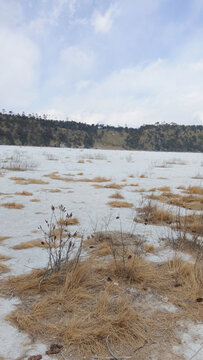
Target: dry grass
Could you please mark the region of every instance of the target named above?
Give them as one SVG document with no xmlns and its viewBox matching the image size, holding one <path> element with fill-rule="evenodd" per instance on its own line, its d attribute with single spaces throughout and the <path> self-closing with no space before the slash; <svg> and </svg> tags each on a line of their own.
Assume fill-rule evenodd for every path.
<svg viewBox="0 0 203 360">
<path fill-rule="evenodd" d="M 12 202 L 11 203 L 7 203 L 1 204 L 1 206 L 9 209 L 20 209 L 24 208 L 24 205 L 18 203 Z"/>
<path fill-rule="evenodd" d="M 160 195 L 151 194 L 148 198 L 153 200 L 157 200 L 161 202 L 176 206 L 181 207 L 192 210 L 203 210 L 203 196 L 190 195 L 184 196 L 178 194 L 174 194 L 170 192 L 164 192 Z"/>
<path fill-rule="evenodd" d="M 84 160 L 78 160 L 77 163 L 82 164 L 84 164 Z"/>
<path fill-rule="evenodd" d="M 10 238 L 9 236 L 0 236 L 0 242 L 6 240 Z"/>
<path fill-rule="evenodd" d="M 109 198 L 118 199 L 124 199 L 124 197 L 119 193 L 117 192 L 115 193 L 110 196 L 109 197 Z"/>
<path fill-rule="evenodd" d="M 59 189 L 52 189 L 48 191 L 51 193 L 57 193 L 62 191 Z"/>
<path fill-rule="evenodd" d="M 147 190 L 143 188 L 139 188 L 141 189 L 133 190 L 133 192 L 138 192 L 139 193 L 148 191 Z"/>
<path fill-rule="evenodd" d="M 148 176 L 144 174 L 142 174 L 138 177 L 141 178 L 148 178 Z"/>
<path fill-rule="evenodd" d="M 35 184 L 49 184 L 49 182 L 46 182 L 40 179 L 32 179 L 26 178 L 28 179 L 21 177 L 10 177 L 10 180 L 12 180 L 16 182 L 16 184 L 24 185 Z"/>
<path fill-rule="evenodd" d="M 83 175 L 83 172 L 80 172 L 76 175 L 81 176 Z"/>
<path fill-rule="evenodd" d="M 11 259 L 11 258 L 5 255 L 1 254 L 0 255 L 0 261 L 6 261 Z"/>
<path fill-rule="evenodd" d="M 30 202 L 40 202 L 40 199 L 31 199 Z"/>
<path fill-rule="evenodd" d="M 117 269 L 105 248 L 96 242 L 95 245 L 99 245 L 98 252 L 98 256 L 94 256 L 83 262 L 75 269 L 62 269 L 43 281 L 39 290 L 39 282 L 43 275 L 43 270 L 36 270 L 29 274 L 16 277 L 10 277 L 1 284 L 1 289 L 4 294 L 12 294 L 21 298 L 22 304 L 15 311 L 8 315 L 8 320 L 40 341 L 64 344 L 65 357 L 72 353 L 73 358 L 88 358 L 92 355 L 110 356 L 106 348 L 106 340 L 108 336 L 111 347 L 114 353 L 120 356 L 130 355 L 134 358 L 136 349 L 147 340 L 147 345 L 139 351 L 139 360 L 145 360 L 152 354 L 155 349 L 162 355 L 166 353 L 171 354 L 170 358 L 177 359 L 172 351 L 173 345 L 177 344 L 177 335 L 178 323 L 182 320 L 203 321 L 202 304 L 197 302 L 197 297 L 202 297 L 202 286 L 199 280 L 201 276 L 198 266 L 186 263 L 176 258 L 163 264 L 156 264 L 148 262 L 140 258 L 129 258 L 126 268 L 126 274 L 122 273 L 122 263 L 118 263 Z M 160 308 L 160 300 L 166 298 L 179 309 L 173 314 Z M 158 305 L 149 298 L 159 299 Z M 104 251 L 104 255 L 99 254 L 99 250 Z M 163 341 L 160 348 L 160 337 Z M 155 348 L 153 344 L 158 344 Z"/>
<path fill-rule="evenodd" d="M 15 195 L 29 196 L 30 196 L 34 195 L 30 192 L 24 191 L 20 192 L 16 192 Z"/>
<path fill-rule="evenodd" d="M 175 223 L 176 218 L 173 214 L 166 210 L 162 208 L 160 208 L 156 205 L 152 205 L 150 202 L 142 208 L 138 209 L 138 216 L 133 221 L 140 222 L 147 224 L 162 225 L 166 224 L 169 225 Z"/>
<path fill-rule="evenodd" d="M 203 180 L 203 176 L 201 175 L 195 175 L 197 176 L 192 177 L 192 179 L 196 179 Z"/>
<path fill-rule="evenodd" d="M 81 182 L 94 182 L 98 183 L 107 182 L 111 180 L 104 177 L 96 177 L 92 179 L 86 178 L 79 179 L 76 181 Z"/>
<path fill-rule="evenodd" d="M 165 192 L 169 192 L 170 191 L 170 187 L 168 186 L 163 186 L 165 187 L 161 187 L 157 188 L 157 190 Z"/>
<path fill-rule="evenodd" d="M 144 246 L 144 250 L 148 253 L 153 253 L 155 249 L 154 246 L 155 245 L 149 244 L 145 244 Z"/>
<path fill-rule="evenodd" d="M 59 175 L 57 171 L 46 175 L 43 176 L 46 177 L 47 177 L 53 180 L 55 180 L 67 182 L 75 181 L 72 176 L 71 174 L 71 177 L 63 177 Z"/>
<path fill-rule="evenodd" d="M 117 208 L 132 208 L 133 206 L 133 204 L 125 201 L 111 201 L 107 203 L 109 206 Z"/>
<path fill-rule="evenodd" d="M 189 194 L 199 195 L 203 195 L 203 187 L 199 186 L 190 186 L 187 188 L 183 188 L 184 192 L 188 193 Z"/>
<path fill-rule="evenodd" d="M 104 186 L 104 188 L 108 188 L 109 190 L 109 188 L 112 189 L 122 189 L 123 185 L 120 185 L 115 183 L 111 183 L 109 184 Z"/>
<path fill-rule="evenodd" d="M 111 349 L 118 356 L 131 355 L 134 359 L 136 349 L 143 345 L 145 339 L 147 342 L 146 347 L 139 349 L 139 359 L 144 360 L 153 355 L 156 350 L 163 359 L 166 353 L 172 359 L 178 359 L 173 353 L 173 345 L 177 345 L 177 331 L 179 322 L 186 320 L 203 321 L 202 303 L 198 303 L 197 298 L 203 297 L 203 288 L 202 284 L 203 274 L 202 263 L 190 264 L 176 258 L 168 262 L 160 264 L 151 263 L 139 257 L 127 256 L 125 272 L 123 270 L 122 258 L 118 259 L 117 266 L 112 258 L 110 244 L 106 233 L 99 233 L 85 241 L 86 249 L 90 248 L 90 256 L 76 268 L 63 268 L 43 281 L 39 291 L 39 284 L 45 270 L 35 270 L 29 274 L 16 277 L 10 277 L 1 282 L 1 290 L 3 294 L 19 296 L 23 303 L 13 312 L 8 315 L 8 319 L 19 328 L 42 342 L 57 343 L 64 345 L 64 356 L 68 358 L 71 352 L 72 358 L 83 359 L 95 354 L 104 358 L 110 355 L 107 351 L 106 340 L 108 336 Z M 161 308 L 160 301 L 167 307 L 166 298 L 177 307 L 177 312 L 170 312 Z M 124 242 L 128 245 L 136 240 L 131 236 L 123 234 Z M 117 234 L 114 242 L 122 252 L 121 236 Z M 154 250 L 153 245 L 145 244 L 145 251 L 150 252 Z M 149 299 L 159 300 L 153 302 Z M 126 251 L 130 251 L 129 245 Z"/>
<path fill-rule="evenodd" d="M 48 247 L 46 243 L 41 239 L 35 239 L 37 240 L 33 240 L 25 242 L 21 242 L 21 243 L 16 245 L 12 247 L 15 250 L 20 250 L 33 248 L 35 247 L 46 248 Z M 51 247 L 56 247 L 55 244 L 51 245 Z"/>
<path fill-rule="evenodd" d="M 61 219 L 59 222 L 60 225 L 70 226 L 77 225 L 79 224 L 79 220 L 76 218 L 67 218 L 65 219 Z"/>
<path fill-rule="evenodd" d="M 8 266 L 5 265 L 0 263 L 0 275 L 2 273 L 6 273 L 10 271 L 9 267 L 8 269 Z"/>
<path fill-rule="evenodd" d="M 203 214 L 194 213 L 194 214 L 183 216 L 177 215 L 177 216 L 168 211 L 163 208 L 158 207 L 157 205 L 152 205 L 150 201 L 149 203 L 142 207 L 138 209 L 138 216 L 133 220 L 136 222 L 140 222 L 145 224 L 162 225 L 170 226 L 171 227 L 179 232 L 186 233 L 190 233 L 194 235 L 203 236 Z"/>
</svg>

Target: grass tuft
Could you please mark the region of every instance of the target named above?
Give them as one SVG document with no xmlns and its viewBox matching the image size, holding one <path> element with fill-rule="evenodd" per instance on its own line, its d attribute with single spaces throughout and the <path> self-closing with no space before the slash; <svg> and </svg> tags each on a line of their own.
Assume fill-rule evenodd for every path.
<svg viewBox="0 0 203 360">
<path fill-rule="evenodd" d="M 24 208 L 24 205 L 18 203 L 13 202 L 9 203 L 5 203 L 0 205 L 9 209 L 20 209 Z"/>
<path fill-rule="evenodd" d="M 107 203 L 109 206 L 117 208 L 132 208 L 133 206 L 133 204 L 128 202 L 122 201 L 111 201 Z"/>
</svg>

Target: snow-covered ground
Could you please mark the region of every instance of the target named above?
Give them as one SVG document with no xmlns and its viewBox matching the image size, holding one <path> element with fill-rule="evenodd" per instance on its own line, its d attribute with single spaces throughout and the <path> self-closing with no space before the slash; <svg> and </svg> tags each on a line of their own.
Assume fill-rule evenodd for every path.
<svg viewBox="0 0 203 360">
<path fill-rule="evenodd" d="M 134 223 L 133 220 L 136 215 L 136 208 L 142 205 L 144 192 L 135 192 L 135 190 L 143 189 L 148 190 L 155 187 L 169 186 L 172 192 L 179 192 L 178 186 L 202 186 L 203 180 L 203 155 L 194 153 L 173 153 L 120 151 L 79 149 L 0 146 L 0 167 L 14 166 L 11 158 L 24 164 L 28 169 L 24 171 L 16 171 L 4 169 L 0 169 L 0 205 L 9 202 L 16 202 L 25 206 L 21 209 L 10 209 L 0 206 L 0 237 L 5 236 L 10 238 L 0 242 L 0 254 L 10 256 L 10 260 L 4 262 L 10 269 L 10 274 L 16 275 L 28 272 L 35 268 L 44 267 L 47 262 L 47 251 L 40 248 L 21 250 L 12 249 L 13 246 L 25 241 L 33 240 L 43 236 L 40 232 L 36 233 L 40 224 L 44 227 L 45 219 L 49 220 L 51 212 L 51 205 L 57 206 L 61 204 L 79 220 L 79 225 L 73 229 L 86 236 L 94 231 L 103 230 L 120 230 L 129 232 L 133 231 L 145 237 L 148 243 L 152 243 L 158 248 L 160 238 L 166 236 L 166 228 Z M 4 320 L 7 313 L 11 311 L 15 304 L 14 300 L 1 299 L 0 312 L 0 355 L 5 359 L 15 359 L 30 349 L 30 346 L 27 335 L 20 333 Z M 176 346 L 175 352 L 183 355 L 183 359 L 189 360 L 203 341 L 203 324 L 188 324 L 188 331 L 184 337 L 184 345 Z M 133 204 L 133 208 L 111 208 L 107 203 L 112 200 L 108 197 L 117 191 L 124 196 L 124 200 Z M 20 177 L 32 179 L 38 179 L 48 182 L 48 184 L 34 184 L 24 185 L 18 184 L 10 177 Z M 163 261 L 169 256 L 168 250 L 164 250 L 157 255 L 152 255 L 150 260 Z M 105 185 L 112 182 L 123 186 L 121 190 L 94 187 L 94 185 Z M 97 177 L 105 177 L 111 181 L 98 183 L 79 181 L 84 178 L 93 179 Z M 58 176 L 68 178 L 72 177 L 72 181 L 55 180 L 44 176 L 56 171 Z M 24 196 L 14 194 L 23 191 L 31 192 L 33 196 Z M 203 359 L 203 350 L 201 350 L 194 359 L 198 360 Z M 49 192 L 57 189 L 61 192 Z M 32 203 L 33 199 L 40 200 Z M 33 347 L 32 352 L 37 353 Z M 120 220 L 115 219 L 119 216 Z M 2 278 L 8 275 L 4 274 Z"/>
</svg>

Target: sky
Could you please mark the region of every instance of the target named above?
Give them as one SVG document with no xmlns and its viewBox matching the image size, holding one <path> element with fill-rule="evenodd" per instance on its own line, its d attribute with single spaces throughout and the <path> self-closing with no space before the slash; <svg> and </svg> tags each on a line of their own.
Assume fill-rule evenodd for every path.
<svg viewBox="0 0 203 360">
<path fill-rule="evenodd" d="M 138 127 L 143 124 L 151 124 L 160 122 L 203 125 L 203 0 L 4 0 L 0 0 L 0 107 L 7 111 L 44 114 L 48 114 L 50 118 L 85 122 L 91 124 L 101 123 L 106 125 Z"/>
</svg>

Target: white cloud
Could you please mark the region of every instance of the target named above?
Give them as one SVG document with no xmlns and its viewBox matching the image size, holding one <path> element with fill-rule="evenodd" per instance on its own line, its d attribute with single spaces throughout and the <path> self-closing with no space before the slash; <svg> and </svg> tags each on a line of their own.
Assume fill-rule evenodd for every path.
<svg viewBox="0 0 203 360">
<path fill-rule="evenodd" d="M 117 6 L 111 4 L 108 10 L 103 14 L 96 10 L 93 14 L 91 21 L 91 23 L 94 28 L 96 32 L 107 33 L 111 29 L 113 22 L 114 18 L 119 14 L 119 11 Z"/>
<path fill-rule="evenodd" d="M 202 83 L 203 73 L 202 60 L 196 62 L 186 63 L 174 63 L 163 60 L 158 60 L 146 65 L 141 65 L 124 69 L 113 73 L 105 79 L 99 82 L 83 81 L 78 81 L 73 92 L 63 96 L 59 96 L 53 100 L 52 106 L 56 109 L 61 110 L 73 119 L 90 123 L 94 123 L 101 122 L 115 125 L 119 124 L 133 126 L 139 126 L 144 123 L 153 123 L 157 121 L 173 122 L 189 124 L 196 123 L 202 123 L 203 119 L 203 88 Z"/>
<path fill-rule="evenodd" d="M 68 8 L 66 9 L 67 13 L 69 11 L 71 17 L 74 13 L 75 9 L 75 0 L 53 0 L 51 5 L 50 6 L 50 10 L 51 11 L 44 13 L 44 11 L 36 18 L 30 22 L 30 27 L 29 25 L 30 30 L 38 34 L 44 34 L 49 31 L 49 27 L 52 26 L 57 26 L 59 22 L 59 19 L 65 8 L 68 4 Z"/>
<path fill-rule="evenodd" d="M 19 32 L 14 32 L 7 29 L 0 29 L 0 49 L 2 49 L 0 53 L 0 97 L 2 106 L 8 109 L 9 108 L 13 109 L 16 107 L 23 109 L 33 101 L 36 95 L 36 89 L 38 81 L 39 67 L 40 56 L 39 51 L 35 44 L 23 34 Z"/>
<path fill-rule="evenodd" d="M 70 46 L 61 51 L 58 62 L 55 67 L 53 74 L 51 74 L 50 78 L 47 82 L 46 86 L 48 92 L 50 88 L 56 89 L 63 93 L 70 89 L 73 91 L 74 83 L 80 82 L 84 78 L 88 77 L 94 67 L 95 63 L 95 56 L 93 52 L 82 48 L 78 46 Z"/>
</svg>

